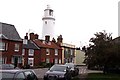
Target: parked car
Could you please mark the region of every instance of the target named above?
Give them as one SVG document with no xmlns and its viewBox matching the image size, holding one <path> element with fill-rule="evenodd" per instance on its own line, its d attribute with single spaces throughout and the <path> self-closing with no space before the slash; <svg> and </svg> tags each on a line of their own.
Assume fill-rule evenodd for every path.
<svg viewBox="0 0 120 80">
<path fill-rule="evenodd" d="M 20 68 L 16 67 L 12 64 L 1 64 L 0 67 L 0 69 L 18 69 Z"/>
<path fill-rule="evenodd" d="M 67 67 L 69 66 L 64 65 L 56 64 L 52 66 L 44 75 L 44 80 L 59 80 L 57 79 L 62 80 L 70 80 L 71 78 L 71 73 L 69 68 Z"/>
<path fill-rule="evenodd" d="M 2 74 L 2 79 L 0 80 L 38 80 L 38 79 L 34 71 L 32 70 L 0 70 L 0 74 Z"/>
<path fill-rule="evenodd" d="M 75 67 L 77 66 L 73 64 L 75 63 L 66 63 L 65 65 L 69 66 L 70 69 L 72 73 L 72 76 L 77 76 L 79 73 L 79 68 Z"/>
</svg>

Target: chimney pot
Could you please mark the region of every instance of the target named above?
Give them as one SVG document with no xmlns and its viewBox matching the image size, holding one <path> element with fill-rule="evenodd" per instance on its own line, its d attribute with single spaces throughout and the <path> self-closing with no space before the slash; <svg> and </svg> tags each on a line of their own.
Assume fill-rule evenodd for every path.
<svg viewBox="0 0 120 80">
<path fill-rule="evenodd" d="M 45 36 L 45 41 L 48 42 L 50 41 L 50 36 L 48 35 Z"/>
</svg>

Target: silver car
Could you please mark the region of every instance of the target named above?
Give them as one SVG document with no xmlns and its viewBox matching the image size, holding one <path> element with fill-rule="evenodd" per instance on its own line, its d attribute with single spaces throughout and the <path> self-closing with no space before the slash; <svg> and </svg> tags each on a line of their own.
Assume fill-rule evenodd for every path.
<svg viewBox="0 0 120 80">
<path fill-rule="evenodd" d="M 34 71 L 32 70 L 0 70 L 0 74 L 2 77 L 2 79 L 0 80 L 38 80 L 38 79 Z"/>
</svg>

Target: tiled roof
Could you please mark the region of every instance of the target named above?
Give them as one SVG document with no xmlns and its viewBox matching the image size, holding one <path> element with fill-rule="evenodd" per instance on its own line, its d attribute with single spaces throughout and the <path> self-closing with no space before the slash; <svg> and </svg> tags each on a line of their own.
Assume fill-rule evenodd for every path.
<svg viewBox="0 0 120 80">
<path fill-rule="evenodd" d="M 35 39 L 34 41 L 36 45 L 40 46 L 38 47 L 50 48 L 57 49 L 61 49 L 57 44 L 51 41 L 47 42 L 44 40 Z"/>
<path fill-rule="evenodd" d="M 1 34 L 0 39 L 5 39 L 18 41 L 22 41 L 22 40 L 19 35 L 15 27 L 14 26 L 14 25 L 3 23 L 0 22 L 0 36 Z"/>
<path fill-rule="evenodd" d="M 30 40 L 29 39 L 27 44 L 23 44 L 23 48 L 30 49 L 39 49 L 41 48 L 37 47 L 37 45 L 33 42 Z"/>
</svg>

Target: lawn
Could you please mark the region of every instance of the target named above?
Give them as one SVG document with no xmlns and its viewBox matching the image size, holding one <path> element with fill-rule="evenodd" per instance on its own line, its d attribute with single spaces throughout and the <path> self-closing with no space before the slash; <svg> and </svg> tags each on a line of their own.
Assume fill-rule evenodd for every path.
<svg viewBox="0 0 120 80">
<path fill-rule="evenodd" d="M 87 75 L 87 79 L 85 80 L 120 80 L 120 74 L 108 74 L 96 73 L 91 73 Z"/>
</svg>

